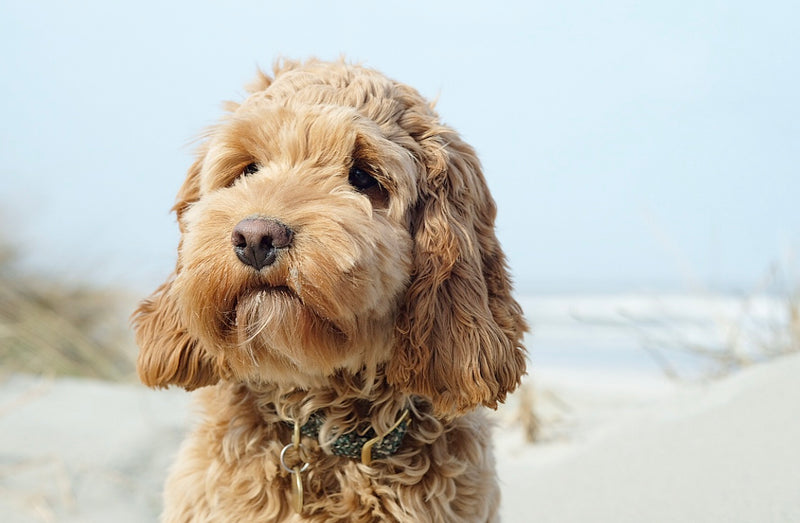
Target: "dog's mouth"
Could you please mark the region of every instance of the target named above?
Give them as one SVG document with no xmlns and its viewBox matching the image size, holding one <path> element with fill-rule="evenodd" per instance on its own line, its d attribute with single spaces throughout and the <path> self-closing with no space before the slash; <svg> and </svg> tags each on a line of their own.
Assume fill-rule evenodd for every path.
<svg viewBox="0 0 800 523">
<path fill-rule="evenodd" d="M 249 294 L 253 294 L 262 299 L 265 297 L 274 296 L 279 296 L 299 300 L 302 304 L 302 300 L 298 294 L 286 285 L 271 286 L 267 285 L 267 286 L 258 287 L 248 293 Z"/>
<path fill-rule="evenodd" d="M 229 333 L 238 337 L 239 343 L 251 341 L 265 331 L 285 330 L 292 327 L 301 328 L 301 324 L 312 323 L 340 339 L 346 340 L 347 336 L 336 323 L 319 312 L 315 307 L 308 304 L 299 293 L 287 285 L 259 285 L 243 292 L 234 300 L 226 321 Z"/>
<path fill-rule="evenodd" d="M 296 300 L 302 305 L 300 297 L 289 287 L 285 285 L 261 285 L 245 290 L 235 297 L 227 314 L 226 328 L 229 330 L 235 330 L 240 327 L 240 313 L 244 308 L 251 309 L 254 307 L 259 308 L 268 300 Z"/>
</svg>

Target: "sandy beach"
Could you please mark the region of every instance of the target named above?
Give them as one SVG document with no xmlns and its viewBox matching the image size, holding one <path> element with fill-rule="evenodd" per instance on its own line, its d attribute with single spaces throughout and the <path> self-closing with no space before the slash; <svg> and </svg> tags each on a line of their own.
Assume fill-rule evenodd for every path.
<svg viewBox="0 0 800 523">
<path fill-rule="evenodd" d="M 544 369 L 533 372 L 546 421 L 544 442 L 526 445 L 520 429 L 507 424 L 514 414 L 515 400 L 497 414 L 496 455 L 504 493 L 503 520 L 510 522 L 787 522 L 800 520 L 800 446 L 800 356 L 790 356 L 750 368 L 726 379 L 705 385 L 678 385 L 621 375 L 592 381 L 592 375 Z M 0 518 L 6 522 L 52 521 L 75 522 L 104 521 L 129 522 L 155 521 L 160 508 L 160 489 L 168 467 L 192 420 L 191 395 L 179 390 L 151 391 L 137 385 L 121 385 L 88 380 L 56 379 L 16 375 L 3 378 L 0 386 Z"/>
</svg>

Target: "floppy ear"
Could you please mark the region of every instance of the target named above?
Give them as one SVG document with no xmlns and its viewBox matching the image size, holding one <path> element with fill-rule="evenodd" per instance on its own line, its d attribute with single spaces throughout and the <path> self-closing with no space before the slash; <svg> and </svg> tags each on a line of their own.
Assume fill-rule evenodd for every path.
<svg viewBox="0 0 800 523">
<path fill-rule="evenodd" d="M 132 317 L 136 336 L 136 341 L 140 348 L 137 364 L 138 373 L 141 381 L 151 387 L 166 387 L 170 385 L 177 385 L 189 390 L 216 383 L 219 379 L 218 367 L 213 359 L 187 331 L 183 323 L 177 303 L 172 291 L 174 279 L 181 269 L 180 258 L 177 263 L 175 273 L 148 298 L 139 305 Z M 184 228 L 182 221 L 183 214 L 190 204 L 199 198 L 199 187 L 198 178 L 202 163 L 202 154 L 191 167 L 184 183 L 179 191 L 174 209 L 178 216 L 178 220 L 182 233 Z"/>
<path fill-rule="evenodd" d="M 412 219 L 412 231 L 414 238 L 414 273 L 397 324 L 397 348 L 387 370 L 388 382 L 403 390 L 430 398 L 437 414 L 452 415 L 465 412 L 481 404 L 495 409 L 519 383 L 527 365 L 521 338 L 527 329 L 519 304 L 511 297 L 511 284 L 504 256 L 494 232 L 495 205 L 486 185 L 478 160 L 472 148 L 463 142 L 453 130 L 432 124 L 419 139 L 425 171 L 419 179 L 419 200 Z"/>
<path fill-rule="evenodd" d="M 190 390 L 216 383 L 219 379 L 216 363 L 200 345 L 196 339 L 189 335 L 181 320 L 174 297 L 170 294 L 172 278 L 159 287 L 154 294 L 142 302 L 134 313 L 133 321 L 136 334 L 136 341 L 140 348 L 137 364 L 137 369 L 140 379 L 145 385 L 156 388 L 163 388 L 173 384 Z"/>
</svg>

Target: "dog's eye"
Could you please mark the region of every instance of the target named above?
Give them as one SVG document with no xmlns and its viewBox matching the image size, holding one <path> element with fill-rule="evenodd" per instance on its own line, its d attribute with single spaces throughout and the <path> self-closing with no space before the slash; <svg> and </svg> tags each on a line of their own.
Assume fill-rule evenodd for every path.
<svg viewBox="0 0 800 523">
<path fill-rule="evenodd" d="M 351 185 L 360 191 L 364 191 L 378 185 L 378 181 L 363 169 L 354 165 L 350 170 L 348 180 Z"/>
<path fill-rule="evenodd" d="M 259 167 L 258 163 L 252 162 L 245 166 L 242 172 L 242 175 L 247 176 L 252 174 L 258 171 Z"/>
</svg>

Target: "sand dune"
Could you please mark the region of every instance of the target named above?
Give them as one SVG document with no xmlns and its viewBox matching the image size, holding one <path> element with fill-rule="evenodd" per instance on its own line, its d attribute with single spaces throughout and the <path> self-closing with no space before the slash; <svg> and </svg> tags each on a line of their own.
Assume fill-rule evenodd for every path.
<svg viewBox="0 0 800 523">
<path fill-rule="evenodd" d="M 574 426 L 580 427 L 559 441 L 516 450 L 508 435 L 498 443 L 500 474 L 505 483 L 504 521 L 519 522 L 749 522 L 800 522 L 800 354 L 745 370 L 725 380 L 701 387 L 684 387 L 670 394 L 653 397 L 641 404 L 633 391 L 623 400 L 617 392 L 618 409 L 605 407 L 603 415 L 587 424 L 591 410 L 584 409 Z M 592 398 L 584 388 L 578 395 L 596 403 L 599 392 Z"/>
<path fill-rule="evenodd" d="M 499 470 L 504 486 L 504 522 L 741 522 L 800 521 L 800 354 L 760 365 L 710 385 L 653 388 L 634 381 L 615 384 L 562 373 L 541 376 L 549 392 L 565 402 L 560 422 L 555 420 L 551 440 L 532 446 L 525 446 L 519 433 L 500 425 L 497 440 Z M 0 520 L 5 522 L 40 521 L 86 522 L 91 521 L 139 522 L 154 521 L 159 511 L 161 485 L 168 466 L 191 421 L 191 395 L 181 391 L 149 391 L 143 387 L 78 380 L 10 376 L 0 382 Z"/>
</svg>

